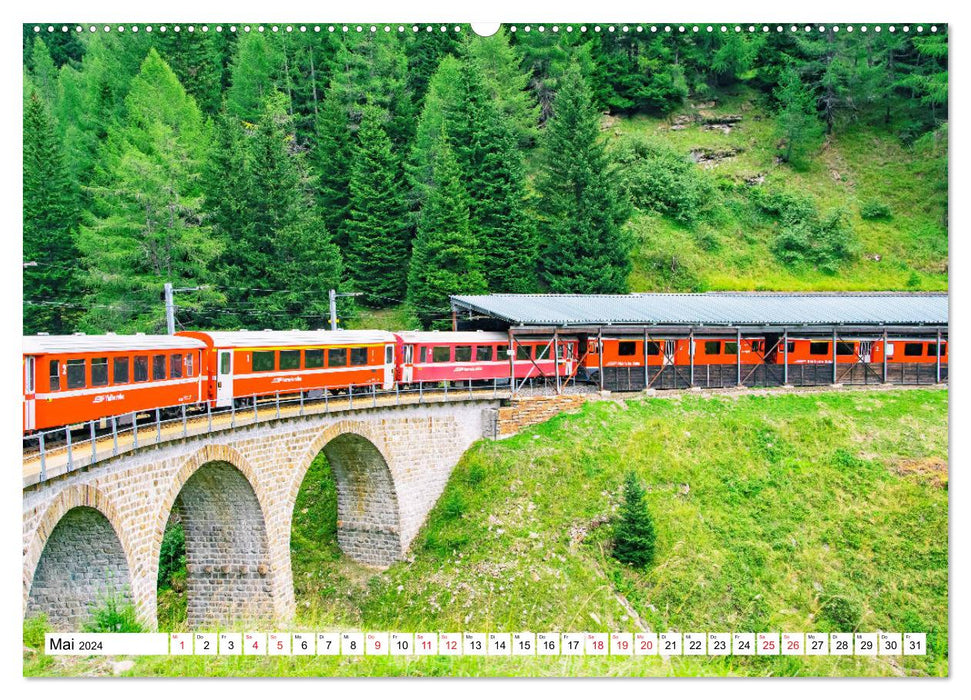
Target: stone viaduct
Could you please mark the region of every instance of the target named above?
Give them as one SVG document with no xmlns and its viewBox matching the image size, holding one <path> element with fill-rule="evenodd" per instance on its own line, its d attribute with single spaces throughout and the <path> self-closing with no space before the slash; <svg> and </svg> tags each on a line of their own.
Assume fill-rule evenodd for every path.
<svg viewBox="0 0 971 700">
<path fill-rule="evenodd" d="M 378 407 L 345 412 L 278 419 L 150 445 L 23 489 L 23 603 L 26 614 L 45 612 L 54 627 L 73 628 L 89 614 L 89 607 L 108 591 L 131 598 L 142 622 L 153 628 L 156 623 L 158 567 L 163 533 L 174 512 L 181 519 L 186 535 L 188 622 L 193 626 L 235 619 L 285 621 L 293 615 L 295 606 L 290 559 L 290 531 L 295 500 L 311 461 L 323 450 L 334 474 L 338 497 L 338 543 L 345 554 L 362 563 L 384 567 L 403 557 L 445 486 L 455 464 L 474 440 L 495 435 L 499 399 L 467 399 L 439 403 Z"/>
</svg>

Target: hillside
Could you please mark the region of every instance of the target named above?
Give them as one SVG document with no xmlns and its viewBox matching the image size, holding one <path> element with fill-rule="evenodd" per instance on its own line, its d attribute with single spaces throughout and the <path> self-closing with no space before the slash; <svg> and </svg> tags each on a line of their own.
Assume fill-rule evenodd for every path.
<svg viewBox="0 0 971 700">
<path fill-rule="evenodd" d="M 406 561 L 380 572 L 346 562 L 334 543 L 336 508 L 334 487 L 323 459 L 307 475 L 295 512 L 292 548 L 299 613 L 294 630 L 340 628 L 413 631 L 677 630 L 684 631 L 796 631 L 895 630 L 928 632 L 929 655 L 903 658 L 564 658 L 554 659 L 242 658 L 139 659 L 129 674 L 148 675 L 948 675 L 947 391 L 936 390 L 878 390 L 779 394 L 680 395 L 587 403 L 579 414 L 561 416 L 507 440 L 478 442 L 462 459 Z M 658 559 L 650 571 L 633 571 L 609 558 L 612 523 L 625 471 L 633 469 L 645 483 L 658 534 Z M 27 655 L 24 674 L 111 673 L 108 661 L 46 659 Z"/>
<path fill-rule="evenodd" d="M 691 101 L 666 119 L 638 116 L 631 118 L 605 118 L 604 129 L 613 145 L 630 136 L 641 136 L 668 145 L 684 157 L 693 154 L 713 190 L 705 212 L 693 226 L 656 213 L 635 211 L 630 227 L 636 238 L 631 291 L 778 290 L 947 290 L 947 248 L 946 133 L 931 134 L 912 145 L 905 145 L 896 131 L 871 118 L 844 125 L 824 140 L 822 148 L 808 159 L 803 171 L 778 162 L 776 122 L 759 93 L 740 87 L 731 92 L 720 92 L 707 102 Z M 754 190 L 800 192 L 810 196 L 822 215 L 843 208 L 859 244 L 854 256 L 829 275 L 810 265 L 784 265 L 770 250 L 780 223 L 753 203 Z M 862 217 L 861 209 L 885 204 Z"/>
</svg>

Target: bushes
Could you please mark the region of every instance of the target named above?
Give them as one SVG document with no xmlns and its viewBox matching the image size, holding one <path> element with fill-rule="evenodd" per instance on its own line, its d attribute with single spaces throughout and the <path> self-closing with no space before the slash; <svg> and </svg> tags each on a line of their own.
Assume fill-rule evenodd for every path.
<svg viewBox="0 0 971 700">
<path fill-rule="evenodd" d="M 868 220 L 888 220 L 892 218 L 892 212 L 890 206 L 884 202 L 880 200 L 871 199 L 863 202 L 860 206 L 859 210 L 861 218 Z"/>
<path fill-rule="evenodd" d="M 687 224 L 693 223 L 700 217 L 716 190 L 709 178 L 694 163 L 691 159 L 667 145 L 644 138 L 632 137 L 621 140 L 612 150 L 612 158 L 617 170 L 621 187 L 632 205 L 643 211 L 653 211 Z"/>
<path fill-rule="evenodd" d="M 127 597 L 118 593 L 110 593 L 104 597 L 100 605 L 92 609 L 90 620 L 83 625 L 83 632 L 109 632 L 132 633 L 143 632 L 144 628 L 137 619 L 135 608 Z"/>
<path fill-rule="evenodd" d="M 782 190 L 770 191 L 755 188 L 751 199 L 762 212 L 778 218 L 780 225 L 779 231 L 770 246 L 773 253 L 780 261 L 787 265 L 809 264 L 828 274 L 835 274 L 841 264 L 854 258 L 857 250 L 857 239 L 845 211 L 838 208 L 824 216 L 820 215 L 814 202 L 808 195 Z"/>
<path fill-rule="evenodd" d="M 624 488 L 624 501 L 620 510 L 620 520 L 615 528 L 613 556 L 619 561 L 637 567 L 645 567 L 654 562 L 656 535 L 653 521 L 644 499 L 646 492 L 633 472 L 627 473 Z"/>
<path fill-rule="evenodd" d="M 172 587 L 173 582 L 185 578 L 186 566 L 185 533 L 181 523 L 177 523 L 165 530 L 160 549 L 159 566 L 157 583 L 162 588 Z"/>
</svg>

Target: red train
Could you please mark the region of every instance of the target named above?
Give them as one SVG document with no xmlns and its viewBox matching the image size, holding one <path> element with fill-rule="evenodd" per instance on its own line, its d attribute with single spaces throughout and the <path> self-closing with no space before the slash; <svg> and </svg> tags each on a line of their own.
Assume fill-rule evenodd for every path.
<svg viewBox="0 0 971 700">
<path fill-rule="evenodd" d="M 469 385 L 535 378 L 597 380 L 601 369 L 612 371 L 647 367 L 683 367 L 692 364 L 688 339 L 649 339 L 614 337 L 602 337 L 602 357 L 595 337 L 516 338 L 511 346 L 508 334 L 490 332 L 273 331 L 189 331 L 172 336 L 114 335 L 30 336 L 23 340 L 23 433 L 117 416 L 127 422 L 140 412 L 183 406 L 227 407 L 253 401 L 254 397 L 302 394 L 312 400 L 325 392 L 374 387 L 386 390 L 425 382 Z M 779 337 L 743 337 L 740 349 L 736 337 L 695 339 L 693 363 L 696 367 L 735 365 L 741 350 L 741 365 L 807 365 L 832 363 L 832 340 L 791 336 L 785 351 Z M 938 348 L 934 340 L 914 339 L 888 342 L 886 364 L 925 365 L 938 362 Z M 882 340 L 837 340 L 837 363 L 883 363 L 885 354 Z M 941 365 L 949 361 L 946 341 L 939 348 Z"/>
</svg>

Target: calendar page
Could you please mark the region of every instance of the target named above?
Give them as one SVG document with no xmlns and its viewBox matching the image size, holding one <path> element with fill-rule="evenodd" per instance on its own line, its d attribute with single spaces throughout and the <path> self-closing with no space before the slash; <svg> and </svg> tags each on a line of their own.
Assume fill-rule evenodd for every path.
<svg viewBox="0 0 971 700">
<path fill-rule="evenodd" d="M 711 9 L 709 21 L 642 4 L 611 15 L 589 5 L 587 20 L 473 23 L 394 8 L 380 21 L 343 19 L 308 5 L 285 21 L 240 21 L 229 6 L 205 13 L 211 21 L 130 21 L 73 7 L 62 17 L 42 10 L 22 23 L 23 122 L 22 674 L 28 677 L 949 677 L 949 26 L 933 7 L 913 6 L 895 21 L 827 21 L 810 7 L 759 16 L 741 7 Z"/>
</svg>

